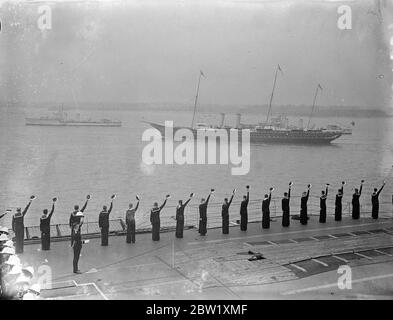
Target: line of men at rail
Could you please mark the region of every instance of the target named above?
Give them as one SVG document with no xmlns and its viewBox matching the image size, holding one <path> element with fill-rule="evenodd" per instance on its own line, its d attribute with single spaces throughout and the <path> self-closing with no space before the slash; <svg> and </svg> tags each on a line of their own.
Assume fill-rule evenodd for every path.
<svg viewBox="0 0 393 320">
<path fill-rule="evenodd" d="M 84 212 L 91 198 L 88 194 L 84 206 L 75 205 L 69 219 L 69 224 L 71 231 L 71 246 L 74 252 L 73 269 L 74 273 L 79 273 L 78 263 L 83 243 L 88 242 L 82 240 L 82 234 L 81 229 L 83 224 Z M 23 253 L 24 239 L 24 218 L 35 196 L 31 196 L 29 202 L 23 211 L 19 207 L 12 219 L 12 229 L 15 234 L 15 253 Z M 57 198 L 53 198 L 51 211 L 44 209 L 40 221 L 41 240 L 42 250 L 50 250 L 50 221 L 55 209 Z M 111 195 L 109 209 L 105 204 L 99 215 L 99 227 L 101 231 L 101 246 L 108 246 L 109 226 L 109 219 L 116 195 Z M 136 205 L 130 203 L 126 213 L 126 243 L 135 243 L 136 224 L 135 217 L 140 201 L 140 197 L 136 196 Z M 160 214 L 170 197 L 169 193 L 160 206 L 156 201 L 150 211 L 150 220 L 152 227 L 152 241 L 160 241 Z M 201 199 L 199 206 L 199 226 L 198 231 L 201 236 L 207 236 L 207 211 L 209 202 L 215 190 L 211 189 L 207 197 Z M 193 192 L 186 201 L 179 200 L 176 210 L 176 230 L 175 234 L 177 238 L 183 238 L 184 222 L 184 210 L 194 196 Z M 282 210 L 282 227 L 290 227 L 290 203 L 292 182 L 289 182 L 288 192 L 284 192 L 281 202 Z M 248 221 L 248 210 L 250 186 L 246 186 L 246 192 L 240 204 L 240 229 L 246 232 Z M 274 188 L 270 188 L 269 193 L 264 195 L 262 202 L 262 228 L 267 230 L 270 226 L 270 202 Z M 225 198 L 221 209 L 222 221 L 222 234 L 229 234 L 229 209 L 236 192 L 235 188 L 229 199 Z M 302 193 L 299 218 L 301 225 L 307 225 L 308 220 L 307 205 L 312 184 L 308 184 L 306 190 Z M 352 219 L 360 219 L 360 201 L 364 180 L 361 180 L 360 188 L 356 188 L 352 196 Z M 343 180 L 335 198 L 335 221 L 342 221 L 342 199 L 344 195 L 344 187 L 345 183 Z M 325 223 L 327 216 L 326 202 L 329 190 L 329 184 L 326 184 L 326 189 L 321 191 L 320 200 L 320 208 L 319 223 Z M 385 180 L 379 189 L 375 188 L 371 196 L 372 210 L 372 218 L 377 219 L 379 212 L 379 196 L 385 185 Z"/>
</svg>

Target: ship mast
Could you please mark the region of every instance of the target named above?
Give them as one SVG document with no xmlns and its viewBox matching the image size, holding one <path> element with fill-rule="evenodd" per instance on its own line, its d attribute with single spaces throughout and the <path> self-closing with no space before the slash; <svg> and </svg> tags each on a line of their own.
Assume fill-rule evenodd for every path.
<svg viewBox="0 0 393 320">
<path fill-rule="evenodd" d="M 309 117 L 306 129 L 308 129 L 310 124 L 311 119 L 315 108 L 316 100 L 319 88 L 321 91 L 322 89 L 322 88 L 320 84 L 318 84 L 315 92 L 312 108 L 311 113 Z"/>
<path fill-rule="evenodd" d="M 195 99 L 194 105 L 193 116 L 192 121 L 191 128 L 194 128 L 194 124 L 196 112 L 197 103 L 199 94 L 199 92 L 201 77 L 203 76 L 205 77 L 202 71 L 200 69 L 200 72 L 198 82 L 196 94 Z"/>
<path fill-rule="evenodd" d="M 279 64 L 278 63 L 276 70 L 274 80 L 273 87 L 270 99 L 268 113 L 267 112 L 266 125 L 268 122 L 271 111 L 273 98 L 276 85 L 277 78 L 278 72 L 279 71 L 283 72 L 282 71 Z"/>
</svg>

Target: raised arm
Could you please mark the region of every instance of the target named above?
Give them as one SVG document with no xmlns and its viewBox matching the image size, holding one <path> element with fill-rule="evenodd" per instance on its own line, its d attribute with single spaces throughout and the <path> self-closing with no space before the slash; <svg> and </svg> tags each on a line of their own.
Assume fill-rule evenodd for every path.
<svg viewBox="0 0 393 320">
<path fill-rule="evenodd" d="M 209 202 L 211 195 L 211 193 L 210 193 L 207 198 L 205 202 L 206 207 L 207 206 Z"/>
<path fill-rule="evenodd" d="M 362 191 L 363 184 L 361 184 L 360 187 L 359 191 L 359 195 L 361 195 Z"/>
<path fill-rule="evenodd" d="M 55 207 L 55 203 L 53 201 L 51 212 L 49 214 L 48 218 L 50 219 L 52 216 L 54 212 Z"/>
<path fill-rule="evenodd" d="M 139 205 L 139 200 L 138 200 L 135 208 L 135 213 L 138 209 Z"/>
<path fill-rule="evenodd" d="M 23 216 L 25 216 L 32 202 L 32 201 L 31 199 L 25 208 L 22 213 Z"/>
<path fill-rule="evenodd" d="M 229 208 L 232 202 L 234 195 L 233 193 L 230 199 L 228 204 L 228 208 Z"/>
<path fill-rule="evenodd" d="M 289 187 L 288 194 L 288 200 L 290 198 L 291 192 L 291 187 Z"/>
<path fill-rule="evenodd" d="M 0 215 L 0 219 L 4 217 L 7 213 L 2 214 Z"/>
<path fill-rule="evenodd" d="M 247 191 L 246 201 L 246 205 L 248 205 L 249 201 L 249 191 Z"/>
<path fill-rule="evenodd" d="M 111 201 L 110 206 L 108 212 L 108 216 L 111 212 L 113 207 L 113 201 Z"/>
<path fill-rule="evenodd" d="M 81 210 L 79 211 L 84 212 L 85 208 L 86 209 L 89 199 L 86 199 L 86 201 Z"/>
<path fill-rule="evenodd" d="M 326 196 L 327 198 L 328 192 L 328 187 L 326 187 L 325 197 Z"/>
<path fill-rule="evenodd" d="M 184 209 L 187 205 L 191 200 L 191 198 L 189 198 L 182 206 Z"/>
<path fill-rule="evenodd" d="M 161 206 L 160 205 L 160 210 L 162 210 L 165 206 L 167 202 L 167 200 L 166 198 Z"/>
<path fill-rule="evenodd" d="M 306 197 L 306 201 L 308 201 L 309 198 L 310 188 L 308 188 Z"/>
<path fill-rule="evenodd" d="M 385 183 L 383 183 L 383 184 L 379 190 L 378 190 L 377 195 L 378 197 L 380 193 L 383 189 L 385 185 Z"/>
</svg>

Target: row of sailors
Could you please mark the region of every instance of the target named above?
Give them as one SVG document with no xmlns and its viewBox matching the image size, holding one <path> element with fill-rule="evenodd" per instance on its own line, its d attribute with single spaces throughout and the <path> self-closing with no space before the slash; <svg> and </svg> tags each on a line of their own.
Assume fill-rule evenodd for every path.
<svg viewBox="0 0 393 320">
<path fill-rule="evenodd" d="M 74 250 L 74 272 L 78 271 L 77 266 L 83 242 L 81 236 L 81 230 L 85 210 L 91 197 L 88 195 L 82 209 L 76 204 L 68 222 L 71 229 L 71 245 Z M 22 212 L 19 207 L 12 220 L 12 228 L 15 233 L 16 247 L 16 253 L 23 253 L 24 225 L 23 219 L 35 197 L 31 195 L 29 203 Z M 40 223 L 42 250 L 50 250 L 50 220 L 54 212 L 57 198 L 53 198 L 52 207 L 50 213 L 46 208 L 43 212 Z M 109 217 L 113 207 L 113 202 L 116 196 L 112 194 L 109 209 L 105 205 L 99 215 L 99 226 L 101 230 L 101 246 L 107 246 L 109 233 Z M 152 227 L 152 241 L 160 241 L 160 214 L 171 195 L 167 195 L 160 207 L 156 201 L 150 212 L 150 220 Z M 139 206 L 140 198 L 136 196 L 137 202 L 135 206 L 131 203 L 126 213 L 127 238 L 126 243 L 135 243 L 135 215 Z M 212 188 L 206 199 L 202 197 L 199 207 L 199 232 L 201 236 L 205 236 L 207 232 L 207 210 L 209 201 L 214 192 Z M 191 193 L 188 200 L 184 202 L 180 199 L 176 211 L 176 238 L 182 238 L 184 227 L 184 210 L 195 194 Z M 290 227 L 290 202 L 292 183 L 290 181 L 289 186 L 282 199 L 282 227 Z M 270 226 L 270 202 L 274 188 L 269 188 L 269 194 L 265 194 L 262 204 L 262 228 L 267 230 Z M 240 229 L 246 232 L 248 221 L 248 208 L 250 187 L 246 186 L 246 192 L 240 206 Z M 229 234 L 229 209 L 236 192 L 236 188 L 229 199 L 225 198 L 222 207 L 222 234 Z M 307 207 L 311 187 L 311 183 L 301 195 L 300 223 L 305 226 L 308 220 Z M 359 189 L 355 188 L 355 192 L 352 196 L 352 219 L 360 219 L 360 201 L 364 180 L 362 180 Z M 343 181 L 336 195 L 335 204 L 335 221 L 342 221 L 342 201 L 345 182 Z M 320 202 L 320 210 L 319 223 L 325 223 L 327 214 L 326 201 L 330 185 L 326 183 L 326 189 L 321 191 Z M 377 219 L 379 211 L 379 195 L 385 185 L 384 181 L 380 189 L 375 188 L 371 196 L 372 208 L 372 218 Z"/>
<path fill-rule="evenodd" d="M 3 299 L 30 300 L 34 300 L 39 299 L 40 293 L 40 285 L 37 283 L 33 283 L 34 272 L 34 268 L 30 266 L 23 267 L 19 257 L 16 254 L 14 244 L 10 237 L 8 228 L 4 227 L 0 227 L 0 298 Z"/>
</svg>

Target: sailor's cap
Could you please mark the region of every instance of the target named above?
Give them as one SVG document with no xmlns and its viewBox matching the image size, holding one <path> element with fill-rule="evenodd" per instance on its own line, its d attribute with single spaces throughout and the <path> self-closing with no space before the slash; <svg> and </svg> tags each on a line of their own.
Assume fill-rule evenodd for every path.
<svg viewBox="0 0 393 320">
<path fill-rule="evenodd" d="M 7 247 L 14 248 L 14 244 L 12 240 L 7 240 L 3 245 L 3 247 Z"/>
<path fill-rule="evenodd" d="M 16 283 L 17 284 L 28 283 L 26 284 L 30 283 L 30 279 L 23 274 L 20 274 L 16 280 L 15 284 Z"/>
<path fill-rule="evenodd" d="M 17 255 L 13 255 L 8 258 L 8 259 L 5 263 L 9 265 L 18 266 L 20 265 L 20 261 L 19 257 L 15 256 Z"/>
<path fill-rule="evenodd" d="M 4 241 L 4 242 L 10 239 L 8 237 L 6 234 L 1 234 L 0 237 L 0 241 Z"/>
<path fill-rule="evenodd" d="M 9 233 L 9 229 L 6 227 L 0 227 L 0 232 L 7 233 L 8 234 Z"/>
<path fill-rule="evenodd" d="M 1 254 L 7 254 L 14 255 L 15 253 L 15 249 L 10 247 L 4 247 L 1 252 Z"/>
<path fill-rule="evenodd" d="M 28 267 L 22 269 L 22 271 L 25 275 L 29 277 L 33 277 L 34 275 L 34 268 L 32 266 L 28 266 Z"/>
<path fill-rule="evenodd" d="M 18 275 L 22 273 L 22 270 L 20 266 L 18 265 L 14 265 L 11 270 L 10 270 L 8 274 L 13 275 Z"/>
</svg>

